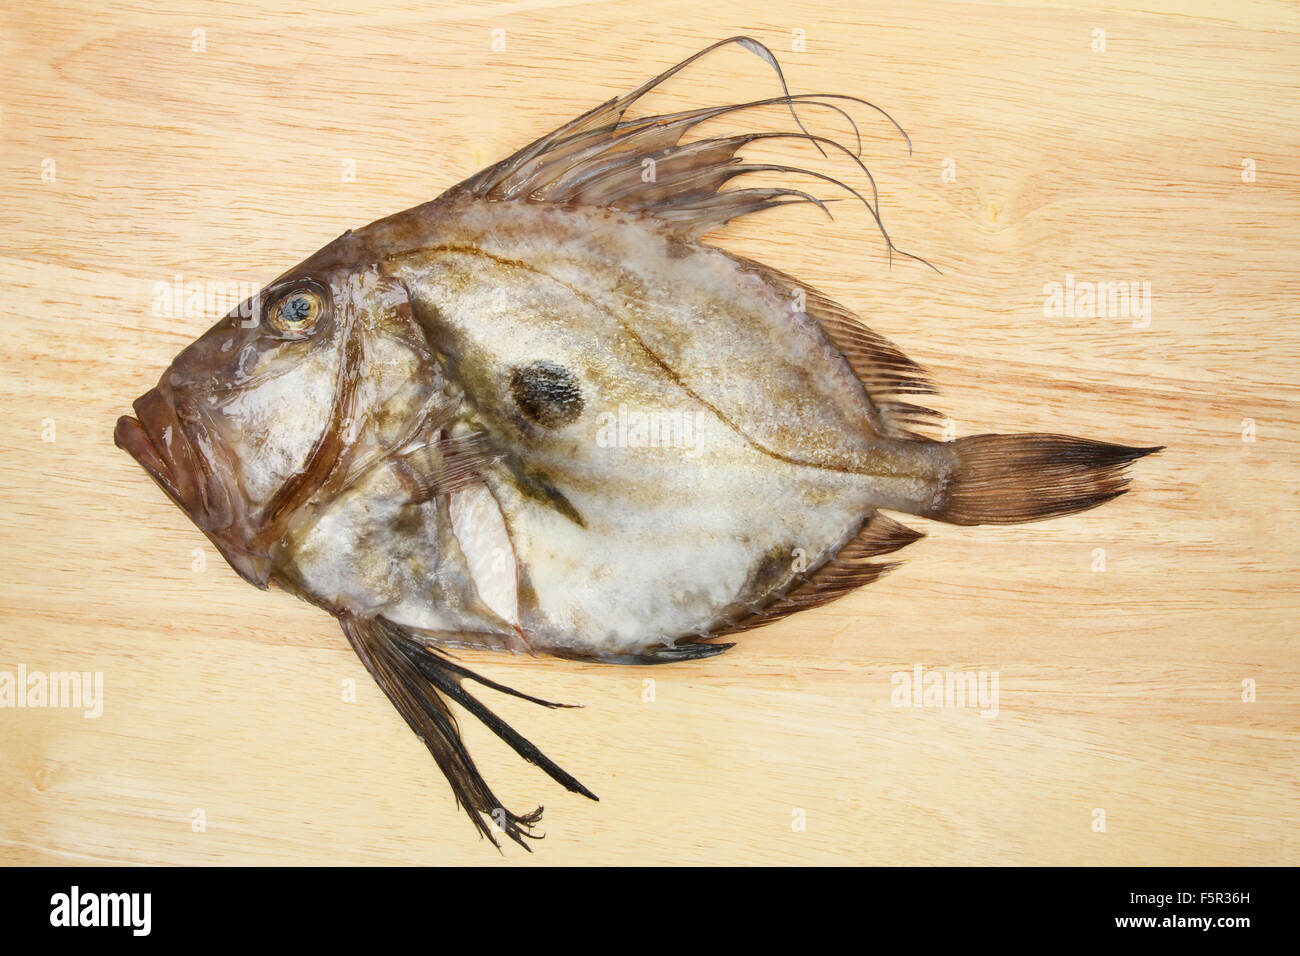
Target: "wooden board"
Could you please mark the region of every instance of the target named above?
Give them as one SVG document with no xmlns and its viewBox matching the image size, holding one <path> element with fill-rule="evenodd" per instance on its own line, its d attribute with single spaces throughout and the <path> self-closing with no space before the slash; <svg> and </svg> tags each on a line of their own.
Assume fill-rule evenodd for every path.
<svg viewBox="0 0 1300 956">
<path fill-rule="evenodd" d="M 122 5 L 16 2 L 0 12 L 0 274 L 4 339 L 0 385 L 0 671 L 101 672 L 103 716 L 52 708 L 0 709 L 0 861 L 12 863 L 776 863 L 1295 864 L 1300 667 L 1297 663 L 1297 295 L 1300 16 L 1294 3 L 1155 0 L 1137 14 L 1097 2 L 702 4 L 680 0 L 580 3 L 369 3 L 304 14 L 297 3 Z M 545 839 L 534 856 L 478 841 L 433 764 L 325 615 L 289 597 L 245 586 L 111 438 L 114 421 L 221 308 L 167 316 L 155 286 L 179 281 L 264 283 L 345 229 L 420 202 L 559 123 L 720 37 L 749 32 L 777 50 L 794 90 L 857 93 L 889 109 L 912 135 L 914 153 L 870 110 L 857 111 L 886 222 L 898 243 L 938 264 L 942 275 L 886 256 L 865 210 L 840 202 L 830 224 L 809 208 L 762 215 L 732 227 L 718 241 L 825 288 L 934 371 L 953 433 L 1048 430 L 1168 449 L 1136 467 L 1135 492 L 1098 511 L 1031 526 L 985 529 L 931 525 L 895 574 L 837 603 L 747 635 L 723 658 L 650 670 L 468 654 L 485 675 L 586 709 L 548 713 L 510 699 L 499 710 L 602 797 L 597 805 L 563 792 L 468 720 L 465 734 L 486 776 L 514 808 L 546 804 Z M 738 49 L 707 61 L 651 104 L 666 107 L 770 96 L 776 83 L 762 62 Z M 996 671 L 999 709 L 897 706 L 895 674 Z M 1044 288 L 1069 281 L 1150 283 L 1150 316 L 1056 314 Z M 807 147 L 785 142 L 757 155 L 821 162 Z M 810 124 L 844 133 L 831 115 L 807 115 Z M 866 183 L 847 163 L 820 167 Z"/>
</svg>

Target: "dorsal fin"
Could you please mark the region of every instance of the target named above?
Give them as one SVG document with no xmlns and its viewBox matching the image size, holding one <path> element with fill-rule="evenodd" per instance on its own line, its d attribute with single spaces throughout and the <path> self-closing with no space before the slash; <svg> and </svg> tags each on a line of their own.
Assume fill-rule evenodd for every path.
<svg viewBox="0 0 1300 956">
<path fill-rule="evenodd" d="M 801 289 L 804 294 L 804 313 L 816 322 L 836 349 L 841 352 L 866 390 L 872 406 L 872 426 L 879 434 L 895 438 L 916 439 L 929 437 L 915 429 L 934 426 L 940 417 L 938 412 L 912 402 L 911 397 L 937 393 L 924 368 L 909 358 L 893 343 L 864 325 L 854 313 L 807 284 L 786 273 L 758 262 L 728 253 L 736 262 L 760 275 L 772 286 L 787 290 Z"/>
<path fill-rule="evenodd" d="M 873 512 L 856 536 L 852 539 L 832 558 L 815 570 L 795 578 L 792 587 L 772 603 L 748 616 L 712 631 L 708 637 L 727 635 L 773 623 L 793 613 L 830 602 L 857 588 L 870 583 L 897 566 L 899 562 L 885 563 L 872 562 L 865 559 L 894 552 L 921 538 L 923 534 L 905 526 L 880 512 Z"/>
<path fill-rule="evenodd" d="M 841 187 L 868 206 L 891 252 L 923 261 L 895 247 L 880 219 L 874 178 L 860 158 L 861 141 L 854 150 L 834 139 L 809 133 L 797 116 L 796 105 L 828 108 L 845 117 L 858 134 L 851 116 L 833 101 L 858 103 L 881 113 L 897 128 L 911 149 L 904 130 L 886 113 L 864 99 L 841 94 L 790 94 L 777 60 L 765 45 L 744 36 L 719 41 L 668 69 L 626 95 L 605 102 L 455 186 L 443 195 L 494 200 L 531 201 L 606 207 L 653 216 L 682 237 L 695 239 L 749 213 L 791 203 L 813 203 L 825 210 L 824 201 L 800 189 L 787 186 L 722 189 L 731 179 L 754 171 L 807 176 Z M 734 43 L 760 56 L 776 71 L 783 95 L 741 103 L 634 118 L 625 115 L 643 96 L 712 51 Z M 827 148 L 852 160 L 871 184 L 871 200 L 832 176 L 798 167 L 744 161 L 736 154 L 750 142 L 782 138 L 802 139 L 813 143 L 825 156 Z M 775 105 L 790 109 L 799 131 L 751 131 L 682 142 L 684 136 L 706 120 Z"/>
</svg>

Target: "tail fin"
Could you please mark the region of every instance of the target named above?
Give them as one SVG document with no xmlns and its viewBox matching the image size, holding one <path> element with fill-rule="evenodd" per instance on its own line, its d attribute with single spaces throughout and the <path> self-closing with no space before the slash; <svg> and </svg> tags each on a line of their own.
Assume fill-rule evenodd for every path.
<svg viewBox="0 0 1300 956">
<path fill-rule="evenodd" d="M 958 525 L 1007 524 L 1036 521 L 1090 509 L 1125 493 L 1129 479 L 1124 466 L 1141 457 L 1162 450 L 1158 447 L 1135 448 L 1058 435 L 1028 434 L 1020 435 L 977 435 L 955 441 L 956 464 L 948 474 L 929 517 Z"/>
</svg>

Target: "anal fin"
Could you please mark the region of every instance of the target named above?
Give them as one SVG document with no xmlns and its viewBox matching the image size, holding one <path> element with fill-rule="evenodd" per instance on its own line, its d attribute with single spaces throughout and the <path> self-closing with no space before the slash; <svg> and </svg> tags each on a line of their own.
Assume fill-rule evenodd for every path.
<svg viewBox="0 0 1300 956">
<path fill-rule="evenodd" d="M 897 566 L 899 562 L 883 563 L 866 560 L 883 554 L 893 553 L 925 536 L 878 511 L 871 514 L 858 533 L 831 558 L 817 568 L 796 579 L 792 587 L 772 602 L 751 614 L 715 630 L 712 635 L 727 635 L 773 623 L 793 613 L 828 603 L 860 587 L 873 582 Z"/>
<path fill-rule="evenodd" d="M 649 665 L 675 663 L 709 658 L 721 654 L 735 646 L 733 643 L 714 643 L 694 638 L 680 639 L 675 644 L 655 645 L 635 652 L 606 654 L 586 652 L 567 652 L 562 649 L 552 649 L 548 652 L 554 656 L 577 660 L 624 665 Z"/>
</svg>

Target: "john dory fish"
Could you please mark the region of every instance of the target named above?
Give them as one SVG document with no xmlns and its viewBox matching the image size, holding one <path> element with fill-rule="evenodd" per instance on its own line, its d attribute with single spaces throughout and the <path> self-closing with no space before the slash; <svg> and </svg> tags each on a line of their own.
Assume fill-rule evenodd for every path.
<svg viewBox="0 0 1300 956">
<path fill-rule="evenodd" d="M 628 115 L 642 96 L 710 50 L 736 42 L 778 67 L 768 49 L 745 37 L 715 44 L 630 93 L 586 113 L 427 203 L 345 234 L 296 266 L 185 349 L 116 429 L 115 438 L 207 535 L 240 575 L 261 589 L 275 584 L 335 614 L 361 660 L 433 755 L 477 829 L 524 843 L 542 810 L 517 815 L 502 808 L 462 744 L 448 701 L 457 702 L 567 789 L 596 797 L 470 695 L 465 681 L 525 697 L 460 667 L 444 649 L 471 646 L 631 665 L 711 657 L 734 645 L 714 640 L 837 598 L 893 566 L 873 560 L 920 538 L 886 510 L 966 525 L 1032 521 L 1089 509 L 1124 492 L 1126 463 L 1153 451 L 1055 435 L 978 435 L 943 444 L 919 431 L 937 415 L 914 402 L 933 389 L 920 368 L 846 309 L 792 277 L 700 241 L 733 219 L 789 203 L 822 202 L 794 187 L 731 184 L 747 172 L 838 181 L 793 167 L 743 161 L 739 150 L 758 140 L 800 139 L 859 164 L 855 150 L 805 130 L 796 112 L 801 106 L 843 111 L 854 97 L 788 94 L 741 104 L 641 117 Z M 693 137 L 701 123 L 775 108 L 793 113 L 799 130 Z M 645 416 L 658 414 L 691 423 L 693 442 L 646 440 Z M 643 420 L 612 429 L 610 419 L 629 410 Z"/>
</svg>

